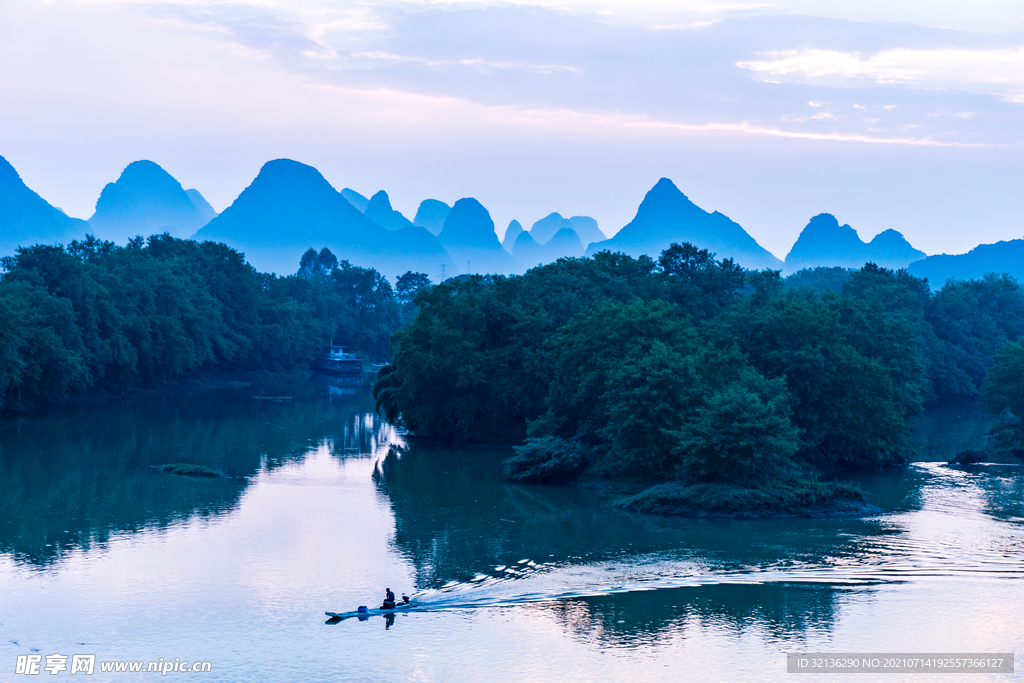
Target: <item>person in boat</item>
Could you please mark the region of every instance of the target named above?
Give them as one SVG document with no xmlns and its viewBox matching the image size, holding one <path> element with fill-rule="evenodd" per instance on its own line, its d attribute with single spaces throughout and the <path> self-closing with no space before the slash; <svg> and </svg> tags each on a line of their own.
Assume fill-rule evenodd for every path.
<svg viewBox="0 0 1024 683">
<path fill-rule="evenodd" d="M 386 588 L 386 596 L 381 609 L 394 609 L 396 605 L 396 600 L 395 595 L 390 588 Z"/>
</svg>

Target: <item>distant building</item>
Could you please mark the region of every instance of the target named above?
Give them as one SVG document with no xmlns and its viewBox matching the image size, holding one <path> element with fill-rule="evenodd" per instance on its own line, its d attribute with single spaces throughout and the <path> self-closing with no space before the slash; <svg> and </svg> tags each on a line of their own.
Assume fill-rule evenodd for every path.
<svg viewBox="0 0 1024 683">
<path fill-rule="evenodd" d="M 330 345 L 322 349 L 315 361 L 315 368 L 320 371 L 333 374 L 348 375 L 361 374 L 363 370 L 362 360 L 354 354 L 344 352 L 344 346 Z"/>
</svg>

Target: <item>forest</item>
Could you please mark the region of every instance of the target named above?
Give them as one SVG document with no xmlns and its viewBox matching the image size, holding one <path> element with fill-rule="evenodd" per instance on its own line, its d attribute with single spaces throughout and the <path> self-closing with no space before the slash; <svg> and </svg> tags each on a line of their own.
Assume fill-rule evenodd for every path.
<svg viewBox="0 0 1024 683">
<path fill-rule="evenodd" d="M 833 268 L 806 270 L 784 279 L 775 271 L 752 272 L 688 244 L 675 244 L 656 260 L 603 252 L 591 258 L 564 259 L 513 277 L 471 276 L 422 289 L 414 300 L 419 314 L 392 339 L 393 361 L 381 371 L 375 391 L 380 411 L 416 436 L 450 443 L 487 441 L 519 444 L 505 471 L 514 480 L 544 482 L 567 481 L 584 473 L 604 478 L 653 484 L 626 502 L 629 506 L 652 511 L 727 512 L 742 508 L 791 509 L 858 498 L 858 491 L 833 479 L 839 473 L 877 468 L 907 462 L 915 419 L 925 404 L 976 400 L 1001 417 L 990 441 L 993 447 L 1020 453 L 1024 362 L 1024 290 L 1005 275 L 947 284 L 933 295 L 925 280 L 870 264 L 856 271 Z"/>
<path fill-rule="evenodd" d="M 195 378 L 308 368 L 318 349 L 333 340 L 373 360 L 387 360 L 390 335 L 411 315 L 410 299 L 425 282 L 423 275 L 411 273 L 398 280 L 397 292 L 380 273 L 338 261 L 328 249 L 307 251 L 292 276 L 282 277 L 258 273 L 240 253 L 220 243 L 180 240 L 165 234 L 133 239 L 124 247 L 89 237 L 64 247 L 40 245 L 18 249 L 16 255 L 1 259 L 0 295 L 0 409 L 12 414 L 60 402 L 70 396 L 91 392 L 123 393 L 134 389 Z"/>
<path fill-rule="evenodd" d="M 927 404 L 977 401 L 997 417 L 986 448 L 1024 457 L 1024 290 L 1008 276 L 949 282 L 933 294 L 925 280 L 869 264 L 858 270 L 818 267 L 783 278 L 775 271 L 749 271 L 688 244 L 674 245 L 655 259 L 603 252 L 589 258 L 566 258 L 518 276 L 460 276 L 433 286 L 424 274 L 408 272 L 392 284 L 376 271 L 341 262 L 327 249 L 306 251 L 291 277 L 258 273 L 238 252 L 220 243 L 180 240 L 165 234 L 133 239 L 124 247 L 90 237 L 64 247 L 32 246 L 0 261 L 0 408 L 13 415 L 88 393 L 118 394 L 168 383 L 308 368 L 317 350 L 331 340 L 374 360 L 390 360 L 373 387 L 380 413 L 415 436 L 447 443 L 492 442 L 516 445 L 505 474 L 516 481 L 557 482 L 587 476 L 646 484 L 629 505 L 657 511 L 676 509 L 796 508 L 858 498 L 858 491 L 834 479 L 838 474 L 907 462 L 915 418 Z"/>
</svg>

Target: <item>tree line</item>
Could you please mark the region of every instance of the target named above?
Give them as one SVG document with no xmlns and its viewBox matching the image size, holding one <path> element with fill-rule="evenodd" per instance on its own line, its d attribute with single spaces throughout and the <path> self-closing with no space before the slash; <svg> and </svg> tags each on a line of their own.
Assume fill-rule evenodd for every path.
<svg viewBox="0 0 1024 683">
<path fill-rule="evenodd" d="M 380 273 L 339 261 L 328 249 L 306 252 L 295 275 L 281 277 L 257 272 L 240 253 L 220 243 L 180 240 L 166 234 L 133 239 L 124 247 L 90 237 L 66 246 L 31 246 L 3 259 L 0 287 L 0 410 L 15 412 L 42 406 L 85 391 L 123 392 L 137 387 L 207 375 L 308 367 L 318 349 L 333 339 L 372 359 L 388 359 L 390 337 L 414 311 L 410 300 L 426 277 L 411 272 L 402 278 L 396 291 Z"/>
<path fill-rule="evenodd" d="M 590 258 L 564 259 L 515 277 L 468 276 L 422 290 L 415 300 L 419 315 L 392 340 L 393 361 L 381 371 L 375 391 L 380 411 L 418 436 L 450 442 L 490 440 L 524 441 L 506 467 L 512 478 L 547 481 L 574 476 L 584 469 L 606 476 L 754 487 L 760 482 L 905 462 L 914 421 L 925 403 L 972 400 L 984 391 L 988 408 L 1007 412 L 1006 425 L 1024 412 L 1020 390 L 1024 375 L 1024 290 L 1008 276 L 948 284 L 933 294 L 925 280 L 870 264 L 856 271 L 820 267 L 783 279 L 777 271 L 752 272 L 688 244 L 675 244 L 655 260 L 605 252 Z"/>
</svg>

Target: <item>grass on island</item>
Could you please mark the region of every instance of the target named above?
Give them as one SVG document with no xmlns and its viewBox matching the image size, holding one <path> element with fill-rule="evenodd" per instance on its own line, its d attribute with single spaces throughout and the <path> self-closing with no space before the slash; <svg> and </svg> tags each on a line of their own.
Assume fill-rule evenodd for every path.
<svg viewBox="0 0 1024 683">
<path fill-rule="evenodd" d="M 983 450 L 966 449 L 958 452 L 949 460 L 949 464 L 968 465 L 984 462 L 988 459 L 988 454 Z"/>
<path fill-rule="evenodd" d="M 616 502 L 617 507 L 641 512 L 666 515 L 741 517 L 760 517 L 781 515 L 863 513 L 869 509 L 859 488 L 844 482 L 820 482 L 814 478 L 770 482 L 756 488 L 747 488 L 731 484 L 713 483 L 686 484 L 681 482 L 669 482 L 656 485 Z"/>
<path fill-rule="evenodd" d="M 180 463 L 164 464 L 158 467 L 162 472 L 185 476 L 213 478 L 219 478 L 224 476 L 221 472 L 205 466 L 199 465 Z"/>
<path fill-rule="evenodd" d="M 515 456 L 504 461 L 504 475 L 512 481 L 542 483 L 564 483 L 580 475 L 587 464 L 586 450 L 580 442 L 567 440 L 552 436 L 527 440 L 523 445 L 513 447 Z"/>
</svg>

